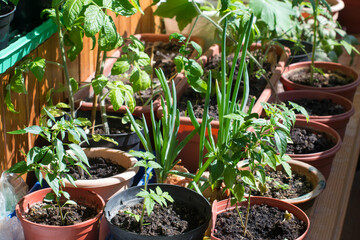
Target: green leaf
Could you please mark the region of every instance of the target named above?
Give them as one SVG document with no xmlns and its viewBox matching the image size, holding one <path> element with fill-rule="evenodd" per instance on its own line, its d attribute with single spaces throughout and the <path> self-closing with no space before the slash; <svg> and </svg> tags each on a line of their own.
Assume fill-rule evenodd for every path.
<svg viewBox="0 0 360 240">
<path fill-rule="evenodd" d="M 210 176 L 209 180 L 212 184 L 216 182 L 223 174 L 224 170 L 224 165 L 222 161 L 216 160 L 212 162 L 209 167 Z"/>
<path fill-rule="evenodd" d="M 138 11 L 143 14 L 144 14 L 144 13 L 141 8 L 139 2 L 139 0 L 130 0 L 130 1 L 132 4 L 136 9 Z"/>
<path fill-rule="evenodd" d="M 59 184 L 59 179 L 55 178 L 58 176 L 55 174 L 50 174 L 48 172 L 45 176 L 45 179 L 48 184 L 54 192 L 56 196 L 60 197 L 59 192 L 60 185 Z"/>
<path fill-rule="evenodd" d="M 139 52 L 138 56 L 137 57 L 137 61 L 140 66 L 145 66 L 150 65 L 151 61 L 150 63 L 150 57 L 144 52 Z"/>
<path fill-rule="evenodd" d="M 112 1 L 112 7 L 113 11 L 122 16 L 130 16 L 136 13 L 137 11 L 135 7 L 128 1 L 117 0 L 113 0 L 115 1 Z"/>
<path fill-rule="evenodd" d="M 225 183 L 228 188 L 232 188 L 235 183 L 236 177 L 236 170 L 231 167 L 232 166 L 226 165 L 224 173 L 224 181 Z"/>
<path fill-rule="evenodd" d="M 152 212 L 155 205 L 155 202 L 150 198 L 145 198 L 144 201 L 144 203 L 148 216 L 150 216 Z"/>
<path fill-rule="evenodd" d="M 254 175 L 249 171 L 248 170 L 245 170 L 241 171 L 241 179 L 248 185 L 253 188 L 256 188 L 256 183 Z"/>
<path fill-rule="evenodd" d="M 20 161 L 22 162 L 19 162 L 14 165 L 9 169 L 6 171 L 10 173 L 15 173 L 22 174 L 27 172 L 28 171 L 28 167 L 26 162 L 24 161 Z"/>
<path fill-rule="evenodd" d="M 171 41 L 173 39 L 177 39 L 179 43 L 184 42 L 186 39 L 186 37 L 179 33 L 175 32 L 176 33 L 172 33 L 169 37 L 169 41 Z"/>
<path fill-rule="evenodd" d="M 11 101 L 11 84 L 8 84 L 6 87 L 5 103 L 8 110 L 13 113 L 20 113 L 16 111 L 14 106 L 12 102 Z"/>
<path fill-rule="evenodd" d="M 29 63 L 29 68 L 30 70 L 35 76 L 39 81 L 42 81 L 44 76 L 46 65 L 46 60 L 40 57 L 38 57 Z"/>
<path fill-rule="evenodd" d="M 162 169 L 163 167 L 161 165 L 154 161 L 149 161 L 148 164 L 148 166 L 154 169 Z"/>
<path fill-rule="evenodd" d="M 101 76 L 98 76 L 94 79 L 93 79 L 91 83 L 94 90 L 94 92 L 97 96 L 98 95 L 102 92 L 103 88 L 107 85 L 108 81 L 108 78 L 103 75 L 99 75 Z"/>
<path fill-rule="evenodd" d="M 78 204 L 74 201 L 72 200 L 68 200 L 63 204 L 66 205 L 76 205 Z"/>
<path fill-rule="evenodd" d="M 130 77 L 130 81 L 132 84 L 133 90 L 136 92 L 149 88 L 151 83 L 151 80 L 149 76 L 145 71 L 137 69 L 135 69 Z"/>
<path fill-rule="evenodd" d="M 198 77 L 203 76 L 204 72 L 200 64 L 193 59 L 190 59 L 186 65 L 185 64 L 185 69 L 190 75 Z"/>
<path fill-rule="evenodd" d="M 26 127 L 24 130 L 27 132 L 25 133 L 29 133 L 37 135 L 43 132 L 43 129 L 39 126 L 29 126 L 31 127 Z"/>
<path fill-rule="evenodd" d="M 125 73 L 130 70 L 130 65 L 127 59 L 125 58 L 121 58 L 116 61 L 111 70 L 111 74 L 113 75 L 117 75 Z"/>
<path fill-rule="evenodd" d="M 284 154 L 286 152 L 287 144 L 287 140 L 288 134 L 282 129 L 276 129 L 274 133 L 274 137 L 277 149 L 279 150 L 280 154 Z"/>
<path fill-rule="evenodd" d="M 74 23 L 77 19 L 79 15 L 83 9 L 84 5 L 84 0 L 67 0 L 63 6 L 63 15 L 64 23 L 66 27 L 71 28 Z"/>
<path fill-rule="evenodd" d="M 182 71 L 185 67 L 184 58 L 183 56 L 176 56 L 173 60 L 174 64 L 176 65 L 176 69 L 178 73 Z"/>
<path fill-rule="evenodd" d="M 34 163 L 38 163 L 44 156 L 44 154 L 47 152 L 43 152 L 42 148 L 36 147 L 34 147 L 30 149 L 26 156 L 26 162 L 28 166 Z"/>
<path fill-rule="evenodd" d="M 199 58 L 202 54 L 202 47 L 200 45 L 193 41 L 190 42 L 190 43 L 193 47 L 198 53 L 197 57 L 195 58 Z"/>
<path fill-rule="evenodd" d="M 220 11 L 226 11 L 224 10 L 228 9 L 230 2 L 230 0 L 221 0 L 221 7 Z"/>
<path fill-rule="evenodd" d="M 90 5 L 90 6 L 86 8 L 84 15 L 85 15 L 84 24 L 85 36 L 90 37 L 95 36 L 101 29 L 104 24 L 105 13 L 102 10 L 102 9 L 97 6 L 93 5 Z"/>
<path fill-rule="evenodd" d="M 109 95 L 111 102 L 112 106 L 113 104 L 113 109 L 116 111 L 123 105 L 124 101 L 124 97 L 121 90 L 119 89 L 112 89 L 111 91 L 110 89 Z"/>
<path fill-rule="evenodd" d="M 24 80 L 25 81 L 23 76 L 22 71 L 17 69 L 17 70 L 14 71 L 14 75 L 11 77 L 10 81 L 10 85 L 7 86 L 11 87 L 11 90 L 17 93 L 27 93 Z"/>
<path fill-rule="evenodd" d="M 118 47 L 122 44 L 122 40 L 121 36 L 117 33 L 116 25 L 115 24 L 110 16 L 106 16 L 104 19 L 104 23 L 99 35 L 98 43 L 101 50 L 105 51 L 109 51 L 114 49 Z"/>
<path fill-rule="evenodd" d="M 244 186 L 240 184 L 236 184 L 234 188 L 233 189 L 233 194 L 235 198 L 236 198 L 238 202 L 242 201 L 245 191 L 245 190 Z"/>
<path fill-rule="evenodd" d="M 46 202 L 51 202 L 55 200 L 55 196 L 54 193 L 50 192 L 49 194 L 48 192 L 43 200 Z"/>
<path fill-rule="evenodd" d="M 59 162 L 60 160 L 61 162 L 64 156 L 64 149 L 62 141 L 58 139 L 55 140 L 56 152 Z"/>
<path fill-rule="evenodd" d="M 67 179 L 75 188 L 76 186 L 75 179 L 76 181 L 76 179 L 70 175 L 68 174 L 65 175 L 65 179 Z"/>
<path fill-rule="evenodd" d="M 79 159 L 80 161 L 84 163 L 88 166 L 89 166 L 88 158 L 87 157 L 85 153 L 82 148 L 78 145 L 74 144 L 69 144 L 71 145 L 68 145 L 73 152 Z"/>
<path fill-rule="evenodd" d="M 70 85 L 73 92 L 73 93 L 77 92 L 78 88 L 78 84 L 76 80 L 75 79 L 71 77 L 70 80 Z"/>
<path fill-rule="evenodd" d="M 178 24 L 180 31 L 182 31 L 187 25 L 191 23 L 193 18 L 194 18 L 199 15 L 198 14 L 192 3 L 187 0 L 167 0 L 166 2 L 162 2 L 158 7 L 154 14 L 165 18 L 171 18 L 176 17 L 176 20 Z"/>
<path fill-rule="evenodd" d="M 116 145 L 117 147 L 118 143 L 119 142 L 117 142 L 113 139 L 112 138 L 97 134 L 93 134 L 92 136 L 94 141 L 97 142 L 99 142 L 101 140 L 107 141 L 112 143 Z"/>
<path fill-rule="evenodd" d="M 66 46 L 70 46 L 70 49 L 67 50 L 67 55 L 70 60 L 70 61 L 74 61 L 78 55 L 82 51 L 83 47 L 83 42 L 84 30 L 81 28 L 76 26 L 67 32 L 67 33 L 64 37 L 66 45 Z"/>
<path fill-rule="evenodd" d="M 278 27 L 282 29 L 283 31 L 287 31 L 291 25 L 291 16 L 295 14 L 294 10 L 289 2 L 282 2 L 275 0 L 252 0 L 249 2 L 249 6 L 254 13 L 257 18 L 261 19 L 264 23 L 268 25 L 268 26 L 271 31 Z"/>
</svg>

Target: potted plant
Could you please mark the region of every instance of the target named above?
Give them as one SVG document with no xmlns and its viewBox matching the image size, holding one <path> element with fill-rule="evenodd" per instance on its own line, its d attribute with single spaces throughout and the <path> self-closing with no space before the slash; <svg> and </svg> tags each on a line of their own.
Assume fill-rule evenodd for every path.
<svg viewBox="0 0 360 240">
<path fill-rule="evenodd" d="M 279 100 L 283 102 L 291 101 L 303 106 L 307 111 L 311 120 L 325 124 L 337 131 L 342 139 L 344 138 L 346 127 L 348 122 L 350 118 L 355 112 L 352 102 L 346 98 L 342 96 L 335 94 L 325 92 L 321 91 L 311 90 L 295 90 L 293 91 L 287 91 L 279 93 L 278 96 Z M 297 114 L 297 119 L 302 119 L 305 117 L 301 114 Z"/>
<path fill-rule="evenodd" d="M 342 142 L 339 134 L 335 130 L 328 126 L 324 124 L 310 120 L 308 122 L 303 119 L 297 119 L 296 123 L 294 127 L 291 132 L 292 143 L 288 144 L 287 154 L 293 159 L 305 162 L 315 167 L 328 179 L 331 171 L 332 162 L 337 152 L 341 147 Z"/>
<path fill-rule="evenodd" d="M 144 186 L 133 187 L 121 193 L 110 199 L 105 208 L 105 219 L 109 225 L 112 236 L 116 239 L 152 239 L 156 236 L 156 239 L 202 239 L 210 221 L 210 204 L 204 197 L 189 189 L 175 185 L 161 184 L 152 184 L 148 185 L 149 178 L 146 178 Z M 139 161 L 137 165 L 145 167 L 145 171 L 150 167 L 157 169 L 162 167 L 152 160 L 156 157 L 148 152 L 142 154 L 145 160 Z"/>
<path fill-rule="evenodd" d="M 14 14 L 18 0 L 1 0 L 0 3 L 0 50 L 6 47 L 8 43 L 9 32 L 10 24 L 14 16 Z"/>
<path fill-rule="evenodd" d="M 291 64 L 284 72 L 281 78 L 281 82 L 283 83 L 285 90 L 292 90 L 296 89 L 299 90 L 304 89 L 313 90 L 321 88 L 321 91 L 325 91 L 339 94 L 345 96 L 352 101 L 356 88 L 360 83 L 357 73 L 350 68 L 339 64 L 327 62 L 315 62 L 315 51 L 318 44 L 318 39 L 317 41 L 319 24 L 318 17 L 320 6 L 320 0 L 315 0 L 310 2 L 313 12 L 313 22 L 312 27 L 313 37 L 312 35 L 313 45 L 311 62 L 307 62 Z M 351 50 L 354 48 L 351 46 L 346 46 Z M 300 0 L 295 2 L 301 2 Z M 328 7 L 328 4 L 324 4 Z"/>
<path fill-rule="evenodd" d="M 76 166 L 87 171 L 85 166 L 88 165 L 88 160 L 85 154 L 78 144 L 81 139 L 87 140 L 82 126 L 89 123 L 82 119 L 72 119 L 71 117 L 66 121 L 64 117 L 58 120 L 44 107 L 40 122 L 40 126 L 31 126 L 21 130 L 10 132 L 10 134 L 19 134 L 30 133 L 38 135 L 46 140 L 49 144 L 42 147 L 34 147 L 30 149 L 26 156 L 26 161 L 19 162 L 10 168 L 9 172 L 24 174 L 33 170 L 41 185 L 45 179 L 51 188 L 44 189 L 33 193 L 22 198 L 16 207 L 16 213 L 22 224 L 26 238 L 46 239 L 50 238 L 61 239 L 65 237 L 80 239 L 98 239 L 98 225 L 105 204 L 103 199 L 97 194 L 91 191 L 79 189 L 71 189 L 65 188 L 65 178 L 74 185 L 74 179 L 68 174 L 69 166 Z M 65 146 L 72 150 L 74 154 L 70 154 L 65 151 Z M 53 221 L 48 222 L 43 219 L 53 219 Z M 79 215 L 77 211 L 83 212 Z"/>
</svg>

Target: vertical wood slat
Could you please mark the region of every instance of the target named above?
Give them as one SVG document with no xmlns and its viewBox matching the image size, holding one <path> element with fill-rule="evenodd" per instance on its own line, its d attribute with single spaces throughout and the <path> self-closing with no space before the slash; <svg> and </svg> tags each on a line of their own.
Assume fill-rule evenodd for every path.
<svg viewBox="0 0 360 240">
<path fill-rule="evenodd" d="M 15 114 L 8 111 L 5 104 L 5 87 L 9 80 L 9 75 L 15 68 L 11 68 L 0 76 L 1 85 L 0 88 L 0 98 L 1 102 L 0 111 L 0 130 L 1 134 L 0 141 L 0 156 L 4 156 L 0 160 L 0 172 L 8 168 L 16 162 L 20 161 L 23 157 L 19 151 L 20 148 L 26 151 L 33 146 L 35 138 L 29 135 L 9 135 L 8 132 L 39 123 L 39 117 L 41 109 L 46 103 L 45 93 L 51 88 L 59 88 L 64 85 L 64 77 L 61 68 L 52 64 L 47 64 L 43 82 L 38 82 L 30 72 L 25 78 L 28 91 L 27 95 L 12 94 L 12 98 L 15 105 L 16 110 L 21 113 Z M 146 15 L 137 14 L 131 17 L 113 17 L 119 33 L 123 36 L 125 32 L 128 36 L 135 33 L 142 32 L 155 32 L 159 23 L 159 19 L 151 15 L 155 6 L 149 7 L 152 2 L 151 0 L 142 0 L 141 5 Z M 69 64 L 69 71 L 71 76 L 80 81 L 87 79 L 95 70 L 97 49 L 91 50 L 92 46 L 92 40 L 88 38 L 84 38 L 84 47 L 78 58 Z M 34 57 L 42 57 L 50 61 L 59 62 L 60 58 L 60 53 L 58 47 L 58 36 L 55 34 L 28 55 Z M 59 93 L 54 93 L 52 98 L 54 103 L 65 100 L 67 95 L 64 91 Z"/>
</svg>

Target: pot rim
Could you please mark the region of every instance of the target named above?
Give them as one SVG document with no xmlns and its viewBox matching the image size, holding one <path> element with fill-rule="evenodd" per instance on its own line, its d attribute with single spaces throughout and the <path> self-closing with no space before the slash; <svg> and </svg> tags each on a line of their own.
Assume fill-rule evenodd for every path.
<svg viewBox="0 0 360 240">
<path fill-rule="evenodd" d="M 320 88 L 325 90 L 332 91 L 342 89 L 347 89 L 355 87 L 359 85 L 360 85 L 360 78 L 358 73 L 356 72 L 351 68 L 344 65 L 338 63 L 319 61 L 315 61 L 315 66 L 316 66 L 320 68 L 325 68 L 330 65 L 337 66 L 341 69 L 346 69 L 348 73 L 349 71 L 353 77 L 354 75 L 354 79 L 352 82 L 345 85 L 340 86 L 330 87 Z M 298 69 L 303 68 L 307 68 L 311 65 L 311 61 L 307 61 L 305 62 L 300 62 L 291 64 L 285 68 L 285 69 L 281 76 L 280 80 L 289 83 L 294 86 L 303 88 L 304 89 L 315 90 L 319 90 L 319 87 L 310 86 L 296 83 L 293 82 L 287 78 L 287 74 L 292 71 Z"/>
<path fill-rule="evenodd" d="M 14 8 L 13 9 L 13 10 L 3 15 L 0 15 L 0 18 L 5 18 L 12 14 L 16 11 L 16 6 L 12 4 Z"/>
<path fill-rule="evenodd" d="M 44 198 L 47 193 L 52 192 L 52 188 L 44 188 L 46 189 L 41 189 L 29 194 L 25 195 L 17 204 L 15 209 L 16 213 L 16 215 L 19 219 L 20 220 L 26 223 L 36 225 L 34 226 L 42 227 L 50 229 L 57 229 L 55 228 L 67 229 L 75 227 L 81 227 L 85 226 L 91 222 L 97 221 L 102 215 L 105 204 L 104 200 L 100 197 L 101 196 L 93 191 L 82 188 L 77 188 L 76 191 L 85 191 L 96 196 L 101 201 L 102 205 L 99 209 L 99 212 L 92 218 L 77 224 L 66 226 L 58 226 L 41 224 L 32 222 L 26 219 L 23 215 L 20 210 L 20 203 L 31 197 L 34 194 L 42 194 L 43 191 L 45 193 Z M 40 203 L 38 202 L 37 202 L 33 204 Z"/>
</svg>

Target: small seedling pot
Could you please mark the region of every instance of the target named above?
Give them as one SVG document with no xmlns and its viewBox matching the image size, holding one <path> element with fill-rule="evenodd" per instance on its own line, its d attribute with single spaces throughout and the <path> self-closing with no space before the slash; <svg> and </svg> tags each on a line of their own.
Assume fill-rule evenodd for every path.
<svg viewBox="0 0 360 240">
<path fill-rule="evenodd" d="M 142 202 L 142 198 L 135 196 L 144 186 L 138 186 L 130 188 L 116 195 L 107 202 L 104 210 L 105 214 L 104 215 L 109 227 L 113 239 L 122 240 L 159 240 L 163 239 L 170 240 L 199 240 L 203 239 L 204 234 L 209 224 L 211 216 L 211 210 L 210 203 L 201 195 L 190 189 L 174 185 L 164 184 L 148 184 L 149 189 L 155 190 L 158 185 L 164 192 L 168 192 L 174 200 L 176 202 L 180 202 L 192 208 L 196 208 L 203 217 L 204 223 L 198 227 L 192 230 L 179 235 L 171 236 L 146 236 L 124 230 L 112 224 L 111 220 L 117 213 L 121 209 L 128 205 L 133 205 L 137 203 Z"/>
</svg>

